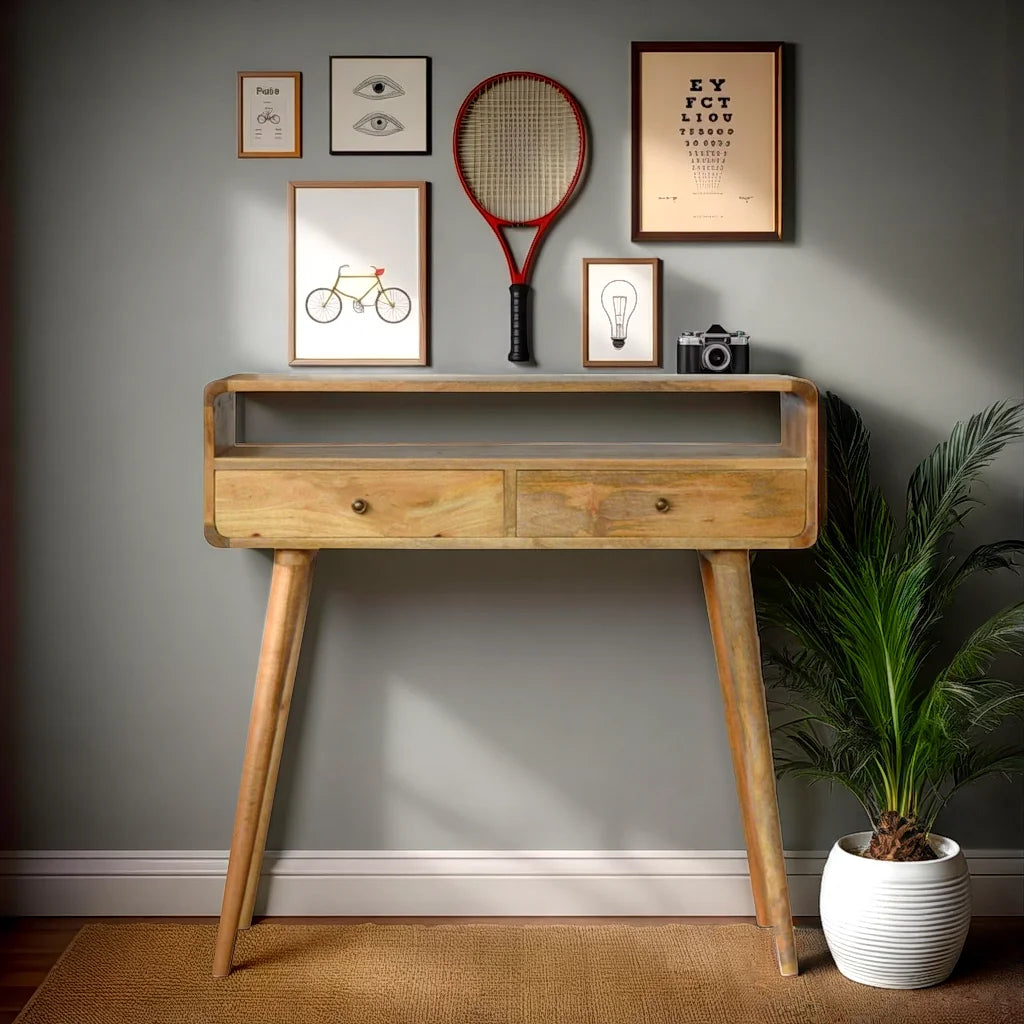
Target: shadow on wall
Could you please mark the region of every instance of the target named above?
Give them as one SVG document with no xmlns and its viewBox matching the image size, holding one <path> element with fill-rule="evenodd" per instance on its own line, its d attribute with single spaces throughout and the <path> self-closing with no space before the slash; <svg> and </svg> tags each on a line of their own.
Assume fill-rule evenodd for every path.
<svg viewBox="0 0 1024 1024">
<path fill-rule="evenodd" d="M 715 848 L 742 846 L 728 750 L 694 553 L 688 552 L 530 552 L 351 552 L 322 552 L 281 774 L 279 811 L 271 828 L 270 848 L 290 848 L 289 833 L 313 834 L 326 846 L 358 849 L 405 848 L 411 836 L 428 849 L 672 849 L 703 848 L 700 822 L 724 817 L 718 804 L 726 804 L 729 822 L 715 825 Z M 311 821 L 310 793 L 294 793 L 298 777 L 331 803 L 332 822 Z M 639 648 L 636 633 L 653 618 L 661 640 Z M 326 679 L 316 664 L 344 665 L 335 678 Z M 716 738 L 700 744 L 684 742 L 693 730 Z M 551 605 L 574 608 L 564 621 L 550 614 Z M 687 784 L 710 771 L 713 782 Z M 518 623 L 515 636 L 502 627 L 505 621 Z"/>
<path fill-rule="evenodd" d="M 18 680 L 18 652 L 16 646 L 16 579 L 19 569 L 15 544 L 14 498 L 13 319 L 13 253 L 11 204 L 3 201 L 0 205 L 0 439 L 0 540 L 0 850 L 17 848 L 18 822 L 16 775 L 18 760 L 16 725 L 19 719 Z M 11 95 L 14 6 L 10 4 L 0 15 L 0 94 Z M 5 146 L 0 154 L 0 195 L 10 196 L 13 147 Z"/>
<path fill-rule="evenodd" d="M 280 807 L 271 831 L 270 848 L 289 848 L 289 834 L 314 835 L 325 848 L 344 848 L 391 849 L 409 842 L 403 836 L 434 837 L 426 848 L 579 848 L 581 836 L 595 849 L 679 849 L 740 848 L 742 841 L 706 621 L 693 552 L 342 552 L 321 553 L 282 771 Z M 846 796 L 788 781 L 782 791 L 783 828 L 788 849 L 825 849 L 825 838 L 862 827 L 860 811 Z M 952 806 L 949 830 L 970 847 L 1014 844 L 1017 822 L 978 820 Z M 985 539 L 990 539 L 989 517 L 1010 523 L 1020 500 L 1011 481 L 996 481 L 976 514 Z M 889 415 L 888 430 L 907 439 L 917 461 L 935 444 L 918 424 Z M 763 552 L 762 564 L 802 557 L 798 553 Z M 312 820 L 324 807 L 324 786 L 329 790 L 330 822 Z M 296 790 L 298 777 L 318 791 L 315 799 Z M 317 667 L 341 666 L 330 679 Z M 700 822 L 712 822 L 711 839 Z"/>
</svg>

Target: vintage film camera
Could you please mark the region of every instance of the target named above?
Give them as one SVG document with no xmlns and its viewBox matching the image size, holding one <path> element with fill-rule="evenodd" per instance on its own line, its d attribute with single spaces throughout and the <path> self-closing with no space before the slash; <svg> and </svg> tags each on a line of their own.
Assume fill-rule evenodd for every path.
<svg viewBox="0 0 1024 1024">
<path fill-rule="evenodd" d="M 749 373 L 749 336 L 743 331 L 727 332 L 719 324 L 713 324 L 705 332 L 684 332 L 679 336 L 677 350 L 677 373 Z"/>
</svg>

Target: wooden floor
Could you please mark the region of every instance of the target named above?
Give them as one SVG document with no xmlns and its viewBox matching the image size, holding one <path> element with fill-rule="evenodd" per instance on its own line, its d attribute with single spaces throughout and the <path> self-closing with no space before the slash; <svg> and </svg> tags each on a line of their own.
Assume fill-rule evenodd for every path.
<svg viewBox="0 0 1024 1024">
<path fill-rule="evenodd" d="M 0 1024 L 11 1024 L 27 1001 L 80 928 L 87 924 L 147 920 L 169 922 L 216 924 L 216 918 L 123 918 L 21 918 L 0 920 Z M 994 948 L 1019 938 L 1022 928 L 1020 917 L 974 918 L 966 946 L 974 959 L 985 959 L 985 948 Z M 629 918 L 577 918 L 527 917 L 500 920 L 504 923 L 637 923 L 665 924 L 669 923 L 722 924 L 753 921 L 753 917 Z M 275 922 L 298 924 L 323 923 L 354 924 L 372 921 L 378 923 L 417 923 L 424 924 L 495 921 L 494 918 L 299 918 L 278 917 Z M 795 923 L 805 925 L 818 925 L 816 918 L 801 918 Z"/>
</svg>

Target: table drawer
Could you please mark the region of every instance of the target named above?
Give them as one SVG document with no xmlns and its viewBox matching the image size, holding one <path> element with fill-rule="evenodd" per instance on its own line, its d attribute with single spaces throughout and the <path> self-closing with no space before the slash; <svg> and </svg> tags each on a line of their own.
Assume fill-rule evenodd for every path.
<svg viewBox="0 0 1024 1024">
<path fill-rule="evenodd" d="M 379 471 L 289 470 L 223 470 L 215 473 L 215 521 L 218 532 L 227 537 L 308 538 L 441 537 L 501 536 L 504 531 L 504 474 L 500 471 L 477 471 L 383 470 Z"/>
<path fill-rule="evenodd" d="M 526 537 L 746 538 L 752 539 L 796 537 L 805 529 L 807 503 L 805 470 L 798 469 L 735 470 L 696 470 L 629 472 L 520 471 L 517 475 L 517 536 Z"/>
</svg>

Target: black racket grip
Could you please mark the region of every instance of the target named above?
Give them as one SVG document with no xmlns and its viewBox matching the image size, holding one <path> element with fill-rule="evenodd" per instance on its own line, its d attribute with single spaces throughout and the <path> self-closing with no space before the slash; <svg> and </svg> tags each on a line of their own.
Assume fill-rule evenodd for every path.
<svg viewBox="0 0 1024 1024">
<path fill-rule="evenodd" d="M 524 283 L 510 285 L 511 307 L 511 343 L 508 360 L 515 363 L 531 361 L 528 326 L 528 306 L 529 286 Z"/>
</svg>

